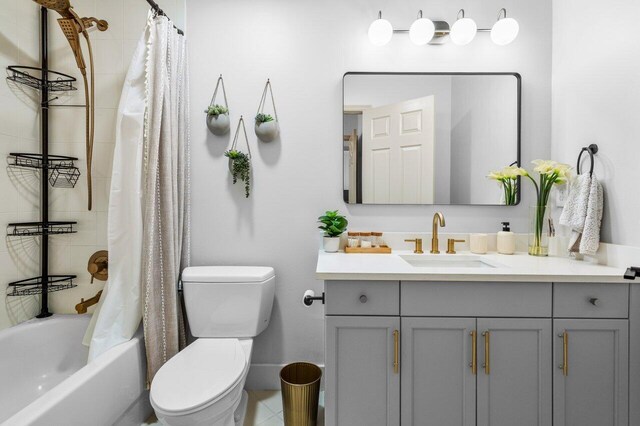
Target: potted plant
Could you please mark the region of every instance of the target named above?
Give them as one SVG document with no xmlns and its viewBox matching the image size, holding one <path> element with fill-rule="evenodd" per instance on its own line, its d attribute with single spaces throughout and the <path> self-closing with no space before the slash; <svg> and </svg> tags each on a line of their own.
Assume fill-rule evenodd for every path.
<svg viewBox="0 0 640 426">
<path fill-rule="evenodd" d="M 211 132 L 215 135 L 220 136 L 225 134 L 229 132 L 230 127 L 229 112 L 228 108 L 218 104 L 215 104 L 208 107 L 205 111 L 207 114 L 207 126 Z"/>
<path fill-rule="evenodd" d="M 318 217 L 318 223 L 320 223 L 319 229 L 323 230 L 325 234 L 323 240 L 324 251 L 328 253 L 334 253 L 339 250 L 340 240 L 340 235 L 346 231 L 348 223 L 347 219 L 343 216 L 338 214 L 338 210 L 334 211 L 328 211 L 322 216 Z"/>
<path fill-rule="evenodd" d="M 233 184 L 237 183 L 238 179 L 244 182 L 245 186 L 245 195 L 247 199 L 250 195 L 251 183 L 250 184 L 251 156 L 237 150 L 233 149 L 232 150 L 226 151 L 224 155 L 229 158 L 229 167 L 233 180 Z"/>
<path fill-rule="evenodd" d="M 274 140 L 278 137 L 279 131 L 279 126 L 277 121 L 269 114 L 258 113 L 255 118 L 255 131 L 256 135 L 261 141 L 266 142 L 270 142 Z"/>
</svg>

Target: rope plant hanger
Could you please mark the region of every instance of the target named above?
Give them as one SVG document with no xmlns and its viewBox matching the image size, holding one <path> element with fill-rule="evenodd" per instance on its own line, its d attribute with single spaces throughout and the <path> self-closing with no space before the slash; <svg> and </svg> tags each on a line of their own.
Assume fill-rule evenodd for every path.
<svg viewBox="0 0 640 426">
<path fill-rule="evenodd" d="M 255 119 L 255 132 L 258 139 L 264 142 L 271 142 L 277 138 L 279 134 L 279 122 L 271 84 L 269 79 L 268 79 L 265 86 Z M 265 114 L 264 111 L 267 98 L 267 92 L 269 92 L 275 118 L 269 114 Z"/>
<path fill-rule="evenodd" d="M 221 136 L 226 134 L 230 131 L 230 126 L 228 102 L 222 74 L 221 74 L 218 79 L 209 107 L 205 111 L 207 114 L 207 126 L 213 135 Z M 216 104 L 216 98 L 221 87 L 224 100 L 224 105 Z"/>
<path fill-rule="evenodd" d="M 250 195 L 251 185 L 251 153 L 243 117 L 241 115 L 235 134 L 231 150 L 225 152 L 225 156 L 229 158 L 229 168 L 233 178 L 233 184 L 236 184 L 239 179 L 245 183 L 245 195 L 247 199 Z M 243 152 L 237 148 L 241 128 L 243 132 L 247 153 Z"/>
</svg>

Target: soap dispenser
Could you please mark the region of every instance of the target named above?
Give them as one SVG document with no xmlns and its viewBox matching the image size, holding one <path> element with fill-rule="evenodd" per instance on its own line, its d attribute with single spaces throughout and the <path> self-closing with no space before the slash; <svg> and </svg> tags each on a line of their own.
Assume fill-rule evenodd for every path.
<svg viewBox="0 0 640 426">
<path fill-rule="evenodd" d="M 502 231 L 498 232 L 497 237 L 497 249 L 498 253 L 506 255 L 511 255 L 515 253 L 516 245 L 516 240 L 515 235 L 510 229 L 510 222 L 502 222 Z"/>
</svg>

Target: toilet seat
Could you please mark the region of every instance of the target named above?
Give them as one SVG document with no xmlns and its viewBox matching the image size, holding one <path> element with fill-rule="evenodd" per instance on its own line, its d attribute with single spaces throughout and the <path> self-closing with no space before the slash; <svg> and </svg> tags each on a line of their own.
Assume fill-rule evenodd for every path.
<svg viewBox="0 0 640 426">
<path fill-rule="evenodd" d="M 158 372 L 152 382 L 150 397 L 152 404 L 156 410 L 173 415 L 186 414 L 197 411 L 222 399 L 236 387 L 242 380 L 249 366 L 246 355 L 238 339 L 223 339 L 203 338 L 197 340 L 167 362 Z"/>
</svg>

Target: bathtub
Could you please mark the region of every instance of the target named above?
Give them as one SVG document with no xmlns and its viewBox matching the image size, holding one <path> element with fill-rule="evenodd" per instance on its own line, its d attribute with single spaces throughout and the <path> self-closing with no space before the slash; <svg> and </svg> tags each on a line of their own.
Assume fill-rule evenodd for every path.
<svg viewBox="0 0 640 426">
<path fill-rule="evenodd" d="M 116 346 L 87 365 L 88 348 L 82 345 L 82 340 L 90 319 L 90 315 L 55 315 L 46 319 L 34 319 L 0 332 L 0 426 L 111 426 L 139 426 L 152 412 L 146 388 L 146 365 L 143 336 L 140 332 L 130 341 Z"/>
</svg>

